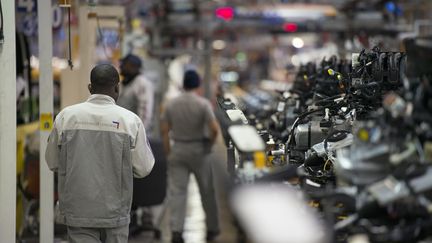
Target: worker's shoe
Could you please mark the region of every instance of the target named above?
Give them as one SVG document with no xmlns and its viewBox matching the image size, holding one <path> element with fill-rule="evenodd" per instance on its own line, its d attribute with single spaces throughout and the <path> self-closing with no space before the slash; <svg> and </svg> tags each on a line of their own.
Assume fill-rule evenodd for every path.
<svg viewBox="0 0 432 243">
<path fill-rule="evenodd" d="M 173 232 L 172 235 L 172 243 L 184 243 L 184 241 L 182 237 L 182 233 L 180 232 Z"/>
<path fill-rule="evenodd" d="M 212 241 L 221 233 L 218 231 L 207 231 L 206 240 L 208 241 Z"/>
</svg>

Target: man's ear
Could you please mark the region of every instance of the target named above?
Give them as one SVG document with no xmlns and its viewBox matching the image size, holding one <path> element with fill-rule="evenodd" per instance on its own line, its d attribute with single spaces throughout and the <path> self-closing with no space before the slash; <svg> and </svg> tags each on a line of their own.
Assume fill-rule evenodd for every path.
<svg viewBox="0 0 432 243">
<path fill-rule="evenodd" d="M 92 88 L 91 84 L 88 84 L 88 89 L 91 95 L 92 93 L 93 95 Z"/>
<path fill-rule="evenodd" d="M 117 93 L 118 95 L 119 91 L 119 83 L 117 83 L 115 87 L 115 93 Z"/>
</svg>

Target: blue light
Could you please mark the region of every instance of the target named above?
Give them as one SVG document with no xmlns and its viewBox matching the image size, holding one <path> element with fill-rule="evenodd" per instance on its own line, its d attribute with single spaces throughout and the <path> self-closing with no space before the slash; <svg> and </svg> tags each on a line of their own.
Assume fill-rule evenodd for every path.
<svg viewBox="0 0 432 243">
<path fill-rule="evenodd" d="M 387 2 L 386 2 L 385 6 L 386 10 L 392 13 L 394 13 L 396 10 L 396 5 L 393 1 L 389 1 Z"/>
</svg>

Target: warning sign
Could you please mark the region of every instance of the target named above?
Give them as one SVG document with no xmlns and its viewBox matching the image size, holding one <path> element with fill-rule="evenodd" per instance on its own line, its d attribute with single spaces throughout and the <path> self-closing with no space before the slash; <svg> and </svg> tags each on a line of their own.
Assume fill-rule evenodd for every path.
<svg viewBox="0 0 432 243">
<path fill-rule="evenodd" d="M 40 116 L 40 130 L 43 131 L 50 131 L 52 130 L 53 122 L 53 118 L 52 113 L 42 113 Z"/>
</svg>

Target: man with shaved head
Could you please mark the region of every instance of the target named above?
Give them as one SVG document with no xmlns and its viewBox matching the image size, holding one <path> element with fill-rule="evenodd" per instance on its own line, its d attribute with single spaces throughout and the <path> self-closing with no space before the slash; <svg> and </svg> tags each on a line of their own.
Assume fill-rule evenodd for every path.
<svg viewBox="0 0 432 243">
<path fill-rule="evenodd" d="M 154 164 L 154 158 L 146 137 L 146 132 L 139 116 L 115 104 L 119 93 L 119 74 L 113 66 L 108 64 L 102 64 L 93 68 L 90 75 L 91 83 L 87 86 L 91 94 L 86 102 L 67 107 L 60 112 L 55 119 L 54 126 L 49 138 L 46 153 L 46 160 L 49 168 L 58 174 L 59 210 L 57 220 L 66 225 L 68 230 L 68 239 L 70 243 L 90 243 L 95 242 L 118 243 L 126 243 L 128 238 L 133 186 L 133 176 L 142 178 L 149 174 Z"/>
</svg>

